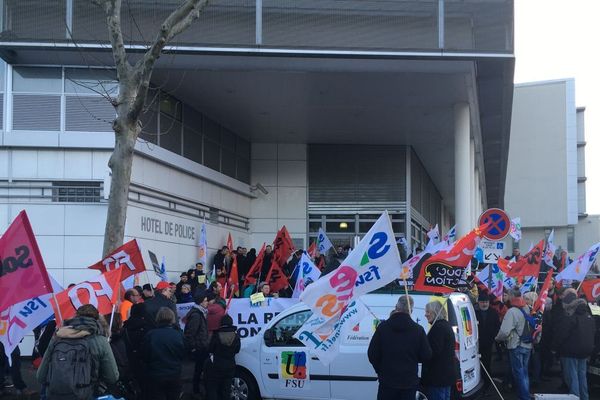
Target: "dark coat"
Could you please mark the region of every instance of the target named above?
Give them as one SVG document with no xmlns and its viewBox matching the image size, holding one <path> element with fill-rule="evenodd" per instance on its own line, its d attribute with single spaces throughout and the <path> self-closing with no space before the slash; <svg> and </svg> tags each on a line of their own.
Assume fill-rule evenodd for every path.
<svg viewBox="0 0 600 400">
<path fill-rule="evenodd" d="M 454 385 L 456 381 L 455 372 L 455 336 L 451 326 L 447 320 L 437 320 L 431 328 L 427 335 L 427 338 L 431 348 L 432 354 L 432 358 L 422 364 L 421 383 L 424 386 L 446 387 Z"/>
<path fill-rule="evenodd" d="M 117 365 L 120 381 L 126 382 L 130 380 L 131 376 L 129 364 L 129 358 L 127 352 L 126 344 L 123 336 L 121 332 L 117 333 L 112 333 L 110 340 L 110 346 Z"/>
<path fill-rule="evenodd" d="M 235 361 L 235 355 L 240 351 L 241 345 L 241 341 L 239 336 L 236 331 L 236 327 L 231 325 L 226 326 L 222 326 L 212 335 L 209 347 L 209 351 L 212 355 L 212 361 L 209 359 L 204 370 L 207 379 L 234 378 L 236 366 Z"/>
<path fill-rule="evenodd" d="M 187 314 L 185 318 L 186 324 L 184 331 L 184 338 L 187 351 L 207 351 L 209 342 L 208 337 L 208 325 L 204 313 L 195 307 L 193 307 Z"/>
<path fill-rule="evenodd" d="M 177 318 L 177 311 L 175 303 L 161 294 L 157 292 L 154 297 L 150 298 L 144 302 L 145 309 L 146 313 L 146 320 L 150 323 L 154 325 L 154 322 L 159 309 L 162 307 L 166 307 L 172 310 Z"/>
<path fill-rule="evenodd" d="M 368 350 L 368 358 L 378 376 L 380 385 L 392 388 L 405 389 L 418 387 L 418 363 L 429 360 L 432 356 L 432 351 L 423 328 L 412 320 L 409 314 L 396 312 L 378 326 L 371 340 Z"/>
<path fill-rule="evenodd" d="M 486 311 L 478 310 L 476 312 L 476 317 L 478 322 L 479 344 L 480 347 L 488 348 L 493 346 L 495 342 L 495 338 L 500 328 L 501 324 L 500 318 L 497 311 L 490 307 Z"/>
<path fill-rule="evenodd" d="M 591 311 L 586 301 L 582 299 L 576 299 L 570 303 L 563 304 L 564 312 L 560 319 L 555 321 L 554 342 L 554 347 L 558 349 L 560 357 L 568 357 L 581 359 L 586 358 L 592 355 L 594 348 L 595 322 L 592 316 Z"/>
<path fill-rule="evenodd" d="M 177 327 L 171 326 L 162 326 L 150 330 L 145 336 L 142 343 L 142 354 L 145 365 L 145 375 L 149 378 L 174 379 L 180 378 L 185 354 L 184 339 L 183 334 Z"/>
</svg>

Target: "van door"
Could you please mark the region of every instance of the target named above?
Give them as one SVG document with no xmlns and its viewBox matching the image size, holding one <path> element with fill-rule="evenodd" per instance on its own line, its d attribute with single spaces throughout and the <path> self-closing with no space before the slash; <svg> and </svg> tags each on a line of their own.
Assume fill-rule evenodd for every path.
<svg viewBox="0 0 600 400">
<path fill-rule="evenodd" d="M 456 321 L 455 331 L 458 343 L 458 357 L 460 364 L 460 371 L 462 382 L 463 395 L 477 387 L 481 379 L 481 374 L 478 353 L 478 335 L 477 322 L 474 309 L 472 304 L 467 296 L 463 294 L 453 294 L 450 298 L 452 303 Z"/>
<path fill-rule="evenodd" d="M 330 399 L 329 366 L 323 365 L 316 356 L 311 356 L 302 343 L 293 337 L 293 336 L 312 314 L 311 310 L 304 310 L 283 317 L 272 325 L 263 335 L 260 358 L 261 378 L 267 393 L 272 397 L 279 399 Z"/>
</svg>

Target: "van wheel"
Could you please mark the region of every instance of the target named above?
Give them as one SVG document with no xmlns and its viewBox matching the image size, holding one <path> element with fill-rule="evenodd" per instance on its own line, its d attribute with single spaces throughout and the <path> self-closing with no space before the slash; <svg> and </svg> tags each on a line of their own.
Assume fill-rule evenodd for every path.
<svg viewBox="0 0 600 400">
<path fill-rule="evenodd" d="M 260 399 L 258 387 L 253 376 L 244 370 L 240 369 L 237 369 L 234 377 L 232 383 L 231 400 L 258 400 Z"/>
</svg>

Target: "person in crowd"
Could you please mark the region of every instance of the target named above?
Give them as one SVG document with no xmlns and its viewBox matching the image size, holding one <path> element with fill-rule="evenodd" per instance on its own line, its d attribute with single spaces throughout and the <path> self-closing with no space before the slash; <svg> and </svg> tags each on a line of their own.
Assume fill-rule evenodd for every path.
<svg viewBox="0 0 600 400">
<path fill-rule="evenodd" d="M 138 285 L 137 285 L 132 288 L 136 289 L 140 296 L 138 300 L 139 304 L 140 303 L 144 302 L 143 287 Z"/>
<path fill-rule="evenodd" d="M 226 267 L 222 266 L 224 267 L 217 267 L 216 272 L 216 281 L 220 286 L 221 290 L 220 288 L 219 296 L 225 296 L 223 292 L 223 288 L 224 288 L 227 282 L 227 271 Z"/>
<path fill-rule="evenodd" d="M 207 295 L 208 302 L 207 311 L 207 323 L 209 334 L 210 335 L 219 328 L 221 319 L 225 314 L 225 310 L 226 306 L 219 302 L 217 302 L 217 298 L 214 292 L 209 291 Z"/>
<path fill-rule="evenodd" d="M 545 308 L 542 317 L 542 326 L 543 332 L 540 343 L 541 373 L 541 381 L 549 381 L 551 377 L 551 373 L 554 361 L 552 350 L 553 333 L 554 329 L 552 317 L 553 302 L 550 296 L 545 301 Z"/>
<path fill-rule="evenodd" d="M 235 355 L 240 351 L 241 341 L 239 336 L 236 331 L 237 329 L 229 315 L 224 315 L 221 319 L 219 329 L 215 331 L 211 338 L 208 350 L 212 356 L 207 363 L 205 371 L 205 378 L 207 390 L 207 400 L 229 400 L 231 397 L 231 387 L 236 368 L 235 359 Z"/>
<path fill-rule="evenodd" d="M 131 375 L 135 381 L 140 393 L 139 400 L 145 399 L 144 368 L 142 357 L 142 351 L 141 347 L 142 341 L 145 335 L 152 327 L 152 323 L 146 320 L 145 303 L 139 303 L 132 306 L 129 319 L 124 323 L 123 330 L 123 338 L 125 343 Z"/>
<path fill-rule="evenodd" d="M 182 272 L 180 275 L 180 281 L 176 284 L 176 288 L 175 293 L 176 297 L 179 297 L 181 293 L 182 286 L 185 284 L 190 284 L 190 283 L 187 272 Z"/>
<path fill-rule="evenodd" d="M 583 400 L 589 400 L 587 377 L 587 362 L 594 349 L 594 337 L 596 329 L 590 308 L 585 300 L 577 298 L 577 293 L 575 289 L 570 288 L 565 290 L 562 299 L 564 314 L 556 321 L 554 336 L 554 346 L 559 352 L 564 378 L 569 389 L 569 393 L 573 394 Z"/>
<path fill-rule="evenodd" d="M 248 252 L 247 255 L 247 259 L 248 271 L 245 272 L 247 273 L 256 260 L 257 256 L 257 252 L 255 248 L 251 248 Z M 244 273 L 244 277 L 245 279 L 245 275 Z"/>
<path fill-rule="evenodd" d="M 169 307 L 159 307 L 154 323 L 155 328 L 147 332 L 142 343 L 142 356 L 145 366 L 145 384 L 147 388 L 147 398 L 151 400 L 179 400 L 182 392 L 181 374 L 183 361 L 185 356 L 185 350 L 183 333 L 176 324 L 176 315 Z"/>
<path fill-rule="evenodd" d="M 121 303 L 120 310 L 121 321 L 126 321 L 129 317 L 130 310 L 133 305 L 138 303 L 141 298 L 140 293 L 134 288 L 126 290 L 123 302 Z"/>
<path fill-rule="evenodd" d="M 528 365 L 532 347 L 532 343 L 527 343 L 522 340 L 522 336 L 525 331 L 525 324 L 529 323 L 525 320 L 525 315 L 529 315 L 531 311 L 521 296 L 521 291 L 517 288 L 513 288 L 510 293 L 510 300 L 511 306 L 505 315 L 498 333 L 496 337 L 496 341 L 505 341 L 508 351 L 513 380 L 516 388 L 519 400 L 530 400 L 529 388 Z"/>
<path fill-rule="evenodd" d="M 98 390 L 100 383 L 110 386 L 115 385 L 119 377 L 117 365 L 109 344 L 105 337 L 100 334 L 99 313 L 94 305 L 87 304 L 77 308 L 76 315 L 73 319 L 65 321 L 63 326 L 57 331 L 55 336 L 50 343 L 37 372 L 37 379 L 48 397 L 73 395 L 92 399 Z M 86 357 L 63 358 L 61 355 L 78 343 L 83 348 L 87 347 L 91 359 Z M 90 371 L 90 376 L 82 376 L 82 371 Z M 86 380 L 91 379 L 91 385 Z"/>
<path fill-rule="evenodd" d="M 18 344 L 11 353 L 11 362 L 9 366 L 8 359 L 5 354 L 5 349 L 2 343 L 0 341 L 0 386 L 0 395 L 3 395 L 3 387 L 5 380 L 5 373 L 9 373 L 11 377 L 13 385 L 16 391 L 17 395 L 24 396 L 30 396 L 36 394 L 36 392 L 28 388 L 27 385 L 23 379 L 21 371 L 21 353 Z"/>
<path fill-rule="evenodd" d="M 481 356 L 481 362 L 491 376 L 491 366 L 492 350 L 495 342 L 495 338 L 500 328 L 500 318 L 496 310 L 490 307 L 490 301 L 489 294 L 484 292 L 480 292 L 478 298 L 478 310 L 476 310 L 476 316 L 478 323 L 479 348 Z M 484 372 L 484 374 L 487 384 L 491 383 Z"/>
<path fill-rule="evenodd" d="M 142 293 L 142 297 L 144 301 L 146 301 L 151 298 L 154 297 L 154 292 L 153 288 L 151 284 L 144 284 L 143 286 Z"/>
<path fill-rule="evenodd" d="M 210 284 L 209 290 L 213 292 L 215 296 L 215 303 L 217 303 L 221 305 L 221 306 L 225 308 L 226 307 L 226 303 L 225 299 L 221 296 L 221 294 L 223 290 L 223 286 L 219 281 L 215 281 Z"/>
<path fill-rule="evenodd" d="M 269 297 L 273 297 L 275 298 L 279 297 L 278 294 L 279 293 L 271 293 L 271 287 L 268 283 L 264 282 L 261 282 L 259 285 L 259 292 L 263 293 L 263 294 L 265 298 Z"/>
<path fill-rule="evenodd" d="M 177 303 L 186 303 L 193 302 L 194 298 L 192 294 L 192 290 L 190 285 L 186 283 L 182 286 L 182 290 L 180 294 L 177 298 Z"/>
<path fill-rule="evenodd" d="M 534 341 L 530 358 L 530 362 L 529 366 L 530 372 L 530 385 L 533 389 L 538 386 L 541 380 L 541 347 L 539 342 L 535 343 Z M 538 294 L 535 292 L 528 292 L 523 294 L 523 298 L 528 307 L 532 310 L 534 305 L 538 298 Z"/>
<path fill-rule="evenodd" d="M 111 329 L 110 346 L 115 359 L 119 374 L 119 384 L 117 389 L 120 391 L 120 395 L 129 399 L 134 399 L 137 393 L 137 389 L 131 372 L 126 343 L 123 334 L 123 322 L 120 313 L 114 313 Z M 110 314 L 104 318 L 107 319 L 111 319 Z"/>
<path fill-rule="evenodd" d="M 428 400 L 450 400 L 451 386 L 455 384 L 456 380 L 455 349 L 455 337 L 451 326 L 447 320 L 447 312 L 443 304 L 438 301 L 434 301 L 427 304 L 425 308 L 425 316 L 428 322 L 432 325 L 427 335 L 427 338 L 432 351 L 432 359 L 423 362 L 421 377 L 421 383 L 423 386 Z"/>
<path fill-rule="evenodd" d="M 224 267 L 225 265 L 225 257 L 229 252 L 229 250 L 227 246 L 223 246 L 215 255 L 213 261 L 213 266 L 220 269 Z"/>
<path fill-rule="evenodd" d="M 261 267 L 260 274 L 258 280 L 258 281 L 262 281 L 265 280 L 271 267 L 273 257 L 272 246 L 270 245 L 265 246 L 265 250 Z"/>
<path fill-rule="evenodd" d="M 423 328 L 411 319 L 410 315 L 414 304 L 412 297 L 408 296 L 401 296 L 388 320 L 382 322 L 377 328 L 371 340 L 368 350 L 368 358 L 378 376 L 379 384 L 377 400 L 414 400 L 419 382 L 417 372 L 419 363 L 427 361 L 432 358 L 432 351 Z"/>
<path fill-rule="evenodd" d="M 195 364 L 192 383 L 194 396 L 197 397 L 200 393 L 200 386 L 202 373 L 204 364 L 208 356 L 208 329 L 207 318 L 209 301 L 206 293 L 202 294 L 196 295 L 194 299 L 194 305 L 190 310 L 185 317 L 186 324 L 184 331 L 184 338 L 187 351 L 191 354 Z"/>
<path fill-rule="evenodd" d="M 172 288 L 168 282 L 160 281 L 156 286 L 156 291 L 155 296 L 145 301 L 146 321 L 155 321 L 158 311 L 161 307 L 165 307 L 170 308 L 177 317 L 177 311 L 175 303 L 170 299 L 172 294 Z"/>
<path fill-rule="evenodd" d="M 195 295 L 206 291 L 207 285 L 207 277 L 204 271 L 204 267 L 203 263 L 199 262 L 195 264 L 195 268 L 193 271 L 195 275 L 194 281 L 197 285 L 192 287 L 194 296 Z"/>
</svg>

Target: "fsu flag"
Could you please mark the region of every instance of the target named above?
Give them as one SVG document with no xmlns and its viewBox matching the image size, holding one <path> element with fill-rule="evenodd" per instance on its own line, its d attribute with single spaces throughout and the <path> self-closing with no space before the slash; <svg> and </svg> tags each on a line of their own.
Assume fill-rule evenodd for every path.
<svg viewBox="0 0 600 400">
<path fill-rule="evenodd" d="M 594 263 L 600 250 L 600 243 L 597 243 L 592 246 L 583 254 L 576 259 L 561 271 L 556 277 L 556 281 L 566 280 L 564 279 L 571 280 L 583 281 L 589 270 Z"/>
<path fill-rule="evenodd" d="M 488 224 L 475 229 L 455 243 L 452 247 L 440 251 L 433 255 L 423 257 L 420 263 L 420 267 L 419 274 L 415 283 L 415 289 L 418 290 L 440 293 L 451 293 L 457 288 L 466 285 L 465 271 L 475 252 L 480 239 L 488 228 Z"/>
<path fill-rule="evenodd" d="M 509 264 L 510 269 L 507 274 L 508 277 L 529 276 L 537 277 L 540 271 L 540 267 L 542 259 L 544 246 L 544 240 L 542 240 L 536 245 L 530 251 L 514 263 Z"/>
<path fill-rule="evenodd" d="M 534 304 L 533 309 L 533 313 L 540 311 L 543 313 L 545 308 L 545 302 L 548 296 L 548 294 L 552 280 L 553 272 L 554 272 L 551 268 L 548 272 L 538 298 Z"/>
<path fill-rule="evenodd" d="M 582 282 L 581 288 L 586 297 L 589 302 L 594 302 L 596 298 L 600 297 L 600 279 L 595 279 L 591 280 L 586 280 Z"/>
<path fill-rule="evenodd" d="M 101 315 L 111 313 L 113 305 L 118 301 L 118 295 L 121 279 L 121 274 L 125 267 L 123 266 L 118 269 L 107 272 L 93 279 L 78 284 L 57 294 L 56 293 L 57 309 L 58 307 L 57 320 L 61 317 L 63 321 L 74 317 L 77 309 L 85 304 L 90 304 L 95 306 Z"/>
<path fill-rule="evenodd" d="M 122 266 L 124 266 L 121 278 L 122 281 L 134 275 L 145 271 L 145 267 L 142 255 L 136 240 L 133 239 L 115 250 L 102 260 L 87 268 L 98 270 L 102 273 L 118 269 Z"/>
<path fill-rule="evenodd" d="M 283 226 L 278 232 L 276 237 L 273 243 L 273 260 L 275 260 L 280 267 L 284 265 L 287 261 L 290 256 L 295 249 L 291 238 L 285 226 Z"/>
<path fill-rule="evenodd" d="M 229 289 L 233 295 L 239 296 L 239 280 L 238 267 L 237 256 L 234 255 L 233 258 L 232 265 L 228 280 L 228 285 Z"/>
<path fill-rule="evenodd" d="M 272 292 L 277 292 L 289 286 L 289 282 L 278 263 L 274 259 L 271 266 L 271 267 L 267 276 L 266 281 L 270 286 Z"/>
<path fill-rule="evenodd" d="M 0 311 L 4 310 L 10 306 L 35 297 L 52 292 L 52 285 L 50 280 L 29 221 L 26 212 L 22 210 L 0 239 Z"/>
<path fill-rule="evenodd" d="M 262 267 L 266 246 L 264 242 L 256 259 L 250 268 L 245 278 L 244 283 L 245 286 L 254 285 L 256 284 L 261 271 Z"/>
</svg>

